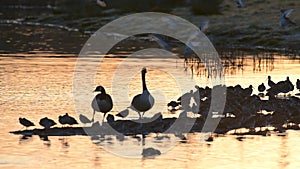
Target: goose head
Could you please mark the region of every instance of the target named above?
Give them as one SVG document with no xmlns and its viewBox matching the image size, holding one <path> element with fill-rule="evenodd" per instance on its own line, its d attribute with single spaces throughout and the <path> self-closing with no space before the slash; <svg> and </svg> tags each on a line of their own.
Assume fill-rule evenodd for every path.
<svg viewBox="0 0 300 169">
<path fill-rule="evenodd" d="M 147 73 L 147 71 L 146 67 L 143 67 L 141 71 L 143 74 Z"/>
<path fill-rule="evenodd" d="M 98 92 L 105 93 L 105 90 L 103 86 L 97 86 L 95 90 L 94 91 L 94 92 Z"/>
</svg>

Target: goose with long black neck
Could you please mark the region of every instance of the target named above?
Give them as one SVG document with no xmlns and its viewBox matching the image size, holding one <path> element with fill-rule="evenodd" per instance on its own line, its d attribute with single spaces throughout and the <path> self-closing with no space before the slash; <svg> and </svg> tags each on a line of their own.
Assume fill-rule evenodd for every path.
<svg viewBox="0 0 300 169">
<path fill-rule="evenodd" d="M 94 122 L 94 116 L 96 111 L 99 112 L 104 113 L 102 122 L 104 120 L 106 113 L 110 111 L 113 107 L 113 102 L 111 96 L 108 94 L 106 92 L 103 86 L 97 86 L 94 92 L 101 92 L 95 96 L 93 100 L 91 105 L 94 111 L 93 113 L 93 117 L 91 121 L 92 122 Z"/>
<path fill-rule="evenodd" d="M 138 112 L 139 114 L 140 120 L 143 117 L 144 113 L 152 108 L 154 104 L 154 100 L 153 96 L 150 93 L 147 88 L 145 76 L 147 72 L 146 68 L 143 68 L 141 72 L 142 78 L 142 86 L 143 90 L 142 93 L 135 96 L 134 97 L 131 103 L 131 104 L 130 108 Z M 141 116 L 141 112 L 143 113 Z"/>
</svg>

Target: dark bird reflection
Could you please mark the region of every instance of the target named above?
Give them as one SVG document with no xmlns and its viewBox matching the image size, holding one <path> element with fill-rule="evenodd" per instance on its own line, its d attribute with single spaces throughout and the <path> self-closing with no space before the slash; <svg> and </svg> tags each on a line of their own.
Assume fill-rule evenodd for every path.
<svg viewBox="0 0 300 169">
<path fill-rule="evenodd" d="M 49 146 L 51 146 L 51 142 L 48 137 L 47 135 L 39 135 L 40 140 L 42 140 L 44 144 L 44 145 Z"/>
<path fill-rule="evenodd" d="M 22 135 L 19 140 L 19 144 L 23 144 L 23 143 L 27 142 L 32 139 L 32 135 Z"/>
<path fill-rule="evenodd" d="M 154 158 L 156 156 L 161 155 L 161 152 L 160 151 L 156 149 L 151 147 L 152 148 L 144 148 L 142 152 L 143 159 L 144 158 Z"/>
</svg>

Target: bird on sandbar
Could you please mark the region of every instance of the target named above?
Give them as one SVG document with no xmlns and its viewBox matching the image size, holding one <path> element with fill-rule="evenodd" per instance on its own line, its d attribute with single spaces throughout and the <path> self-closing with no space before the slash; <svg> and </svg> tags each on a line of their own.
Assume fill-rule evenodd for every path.
<svg viewBox="0 0 300 169">
<path fill-rule="evenodd" d="M 261 92 L 261 93 L 265 91 L 266 87 L 265 87 L 264 83 L 260 84 L 258 87 L 258 91 Z"/>
<path fill-rule="evenodd" d="M 42 118 L 39 122 L 39 124 L 45 128 L 46 129 L 48 129 L 55 125 L 56 125 L 56 121 L 55 123 L 53 120 L 46 117 Z"/>
<path fill-rule="evenodd" d="M 78 124 L 78 123 L 75 118 L 74 118 L 68 115 L 70 114 L 66 113 L 65 115 L 61 115 L 59 116 L 59 120 L 58 120 L 60 124 L 64 125 L 68 124 L 69 125 Z"/>
<path fill-rule="evenodd" d="M 80 122 L 84 124 L 92 123 L 92 121 L 87 117 L 81 114 L 80 113 L 79 118 Z"/>
<path fill-rule="evenodd" d="M 141 72 L 142 78 L 142 93 L 135 96 L 134 97 L 129 108 L 138 112 L 140 120 L 142 118 L 145 112 L 149 110 L 153 107 L 154 103 L 155 102 L 153 97 L 148 90 L 146 85 L 146 81 L 145 76 L 147 72 L 146 68 L 144 67 Z M 141 113 L 141 112 L 143 112 L 142 116 Z"/>
<path fill-rule="evenodd" d="M 117 114 L 115 115 L 118 117 L 124 118 L 128 116 L 129 115 L 129 111 L 130 110 L 127 109 L 123 110 Z"/>
<path fill-rule="evenodd" d="M 297 79 L 296 83 L 296 87 L 299 91 L 300 89 L 300 80 L 298 79 Z"/>
<path fill-rule="evenodd" d="M 289 17 L 291 13 L 292 13 L 294 9 L 290 9 L 284 10 L 283 9 L 279 12 L 281 12 L 280 19 L 280 26 L 283 27 L 287 26 L 288 25 L 296 25 L 296 23 L 290 20 Z"/>
<path fill-rule="evenodd" d="M 99 112 L 104 113 L 102 122 L 104 120 L 106 113 L 107 113 L 112 110 L 113 106 L 113 102 L 111 96 L 108 94 L 106 92 L 103 86 L 97 86 L 94 92 L 101 92 L 95 96 L 93 100 L 91 105 L 94 111 L 93 113 L 93 117 L 91 121 L 94 122 L 94 116 L 96 111 Z"/>
<path fill-rule="evenodd" d="M 26 127 L 27 130 L 27 127 L 34 126 L 35 126 L 34 123 L 25 118 L 21 118 L 20 116 L 19 121 L 19 123 Z"/>
<path fill-rule="evenodd" d="M 277 84 L 271 80 L 271 76 L 268 76 L 268 85 L 269 87 L 273 87 Z"/>
</svg>

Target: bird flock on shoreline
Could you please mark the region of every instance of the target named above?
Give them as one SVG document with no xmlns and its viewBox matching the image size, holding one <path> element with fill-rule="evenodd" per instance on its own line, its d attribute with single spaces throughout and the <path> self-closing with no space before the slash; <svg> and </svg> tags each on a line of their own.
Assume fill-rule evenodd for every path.
<svg viewBox="0 0 300 169">
<path fill-rule="evenodd" d="M 300 90 L 300 81 L 298 78 L 294 87 L 288 76 L 285 80 L 275 83 L 270 76 L 268 76 L 267 86 L 263 83 L 257 87 L 259 94 L 253 94 L 253 85 L 243 89 L 240 85 L 226 87 L 226 102 L 222 118 L 219 125 L 223 130 L 228 131 L 229 129 L 246 128 L 253 129 L 256 127 L 272 126 L 281 129 L 283 125 L 286 125 L 290 123 L 300 124 L 300 111 L 297 110 L 300 105 L 300 98 L 290 95 L 290 92 L 294 90 L 294 88 Z M 166 105 L 174 111 L 185 109 L 183 112 L 187 111 L 191 111 L 196 114 L 199 114 L 202 119 L 206 119 L 209 115 L 209 111 L 211 103 L 211 94 L 213 89 L 223 86 L 215 86 L 212 88 L 207 87 L 203 88 L 196 85 L 196 92 L 192 91 L 181 96 L 177 101 L 171 101 Z M 135 110 L 139 114 L 139 118 L 142 119 L 144 113 L 152 108 L 154 104 L 154 99 L 147 88 L 146 84 L 145 75 L 147 71 L 144 67 L 141 72 L 142 76 L 142 93 L 133 97 L 131 104 L 128 108 L 115 115 L 109 114 L 107 116 L 107 122 L 114 122 L 114 116 L 125 118 L 129 113 L 129 109 Z M 103 113 L 103 119 L 105 118 L 106 114 L 110 112 L 113 107 L 113 101 L 108 93 L 107 94 L 103 86 L 97 86 L 94 92 L 101 92 L 95 96 L 91 106 L 94 111 L 92 120 L 81 114 L 79 117 L 80 122 L 84 124 L 94 123 L 94 116 L 96 112 Z M 67 113 L 58 117 L 58 121 L 63 127 L 78 124 L 77 120 Z M 200 100 L 196 107 L 193 103 L 192 107 L 182 106 L 184 95 L 188 95 L 189 96 L 184 98 L 189 100 L 193 97 L 198 97 Z M 46 129 L 48 129 L 57 124 L 54 120 L 44 117 L 38 123 Z M 26 127 L 34 126 L 34 123 L 27 119 L 19 117 L 19 123 Z M 283 93 L 283 98 L 279 99 L 279 94 Z M 268 100 L 261 99 L 268 96 Z M 263 111 L 268 112 L 267 114 L 262 114 Z M 178 118 L 184 117 L 180 114 Z"/>
</svg>

